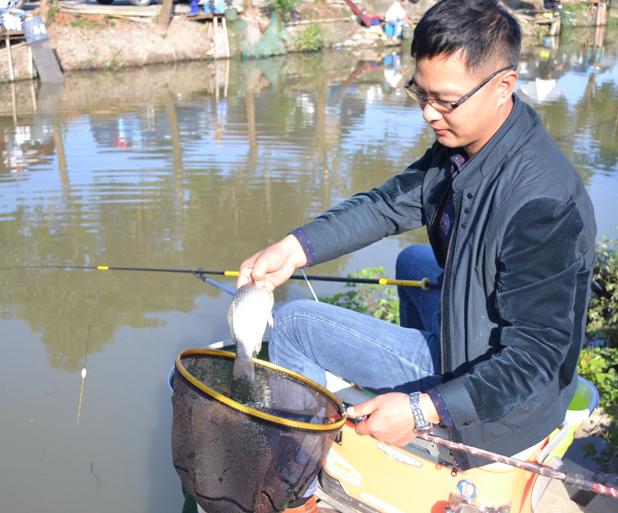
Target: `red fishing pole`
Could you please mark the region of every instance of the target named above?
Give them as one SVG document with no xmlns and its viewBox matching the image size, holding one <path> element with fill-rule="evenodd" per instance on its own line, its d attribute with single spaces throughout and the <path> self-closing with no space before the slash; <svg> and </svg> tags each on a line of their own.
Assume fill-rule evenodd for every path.
<svg viewBox="0 0 618 513">
<path fill-rule="evenodd" d="M 545 465 L 523 461 L 515 458 L 502 455 L 474 447 L 458 442 L 454 442 L 429 433 L 418 433 L 417 437 L 432 443 L 440 445 L 449 449 L 463 452 L 486 459 L 490 461 L 501 463 L 542 475 L 550 478 L 557 479 L 581 489 L 595 492 L 607 496 L 618 499 L 618 488 L 589 480 L 582 476 L 570 475 Z"/>
</svg>

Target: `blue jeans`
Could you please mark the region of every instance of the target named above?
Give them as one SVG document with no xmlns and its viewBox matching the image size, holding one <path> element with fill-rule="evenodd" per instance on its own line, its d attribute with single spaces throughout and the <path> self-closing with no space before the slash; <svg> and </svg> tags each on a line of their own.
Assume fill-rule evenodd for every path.
<svg viewBox="0 0 618 513">
<path fill-rule="evenodd" d="M 269 358 L 274 363 L 300 373 L 322 385 L 326 385 L 325 370 L 376 393 L 395 391 L 409 392 L 431 388 L 440 382 L 440 356 L 439 337 L 440 315 L 440 292 L 436 288 L 426 292 L 418 288 L 399 287 L 401 327 L 370 316 L 312 300 L 298 300 L 285 303 L 276 309 L 269 345 Z M 435 283 L 442 272 L 429 246 L 414 245 L 401 252 L 397 261 L 397 278 L 406 279 L 428 278 Z M 315 486 L 311 486 L 307 495 L 315 492 Z"/>
<path fill-rule="evenodd" d="M 398 293 L 400 300 L 400 324 L 405 327 L 428 331 L 439 337 L 440 333 L 441 312 L 440 303 L 440 289 L 432 289 L 428 291 L 424 291 L 418 288 L 406 287 L 398 287 Z M 396 278 L 401 279 L 416 279 L 427 277 L 433 283 L 441 283 L 443 270 L 437 262 L 430 246 L 424 245 L 412 245 L 403 250 L 398 256 L 396 264 Z"/>
<path fill-rule="evenodd" d="M 272 362 L 300 373 L 325 386 L 325 370 L 365 388 L 380 392 L 396 390 L 421 390 L 434 386 L 440 379 L 439 333 L 440 321 L 440 292 L 436 288 L 428 291 L 410 287 L 399 287 L 401 327 L 370 316 L 312 300 L 297 300 L 286 303 L 276 308 L 269 346 L 269 356 Z M 396 269 L 397 279 L 417 279 L 427 277 L 435 283 L 442 273 L 429 246 L 415 245 L 407 248 L 399 254 Z"/>
</svg>

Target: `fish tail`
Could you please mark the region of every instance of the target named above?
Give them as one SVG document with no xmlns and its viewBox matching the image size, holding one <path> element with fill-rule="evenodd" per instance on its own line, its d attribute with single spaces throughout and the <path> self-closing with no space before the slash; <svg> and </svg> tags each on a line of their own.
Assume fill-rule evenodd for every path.
<svg viewBox="0 0 618 513">
<path fill-rule="evenodd" d="M 255 377 L 254 362 L 250 359 L 242 359 L 236 358 L 233 369 L 233 376 L 236 378 L 243 377 L 251 381 L 253 381 Z"/>
</svg>

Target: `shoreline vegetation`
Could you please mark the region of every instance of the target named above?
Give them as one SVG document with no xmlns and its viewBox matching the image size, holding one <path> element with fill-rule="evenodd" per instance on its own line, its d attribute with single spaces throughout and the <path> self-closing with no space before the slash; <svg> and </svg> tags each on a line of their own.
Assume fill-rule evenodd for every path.
<svg viewBox="0 0 618 513">
<path fill-rule="evenodd" d="M 601 471 L 618 479 L 618 270 L 618 239 L 601 239 L 597 244 L 597 259 L 593 273 L 592 294 L 588 310 L 588 319 L 586 331 L 587 344 L 582 350 L 577 370 L 578 374 L 592 382 L 598 390 L 600 398 L 598 407 L 579 429 L 576 437 L 595 437 L 601 444 L 588 443 L 584 448 L 585 455 L 595 463 Z M 395 289 L 354 284 L 347 284 L 348 291 L 324 298 L 320 300 L 379 318 L 399 325 L 399 300 Z M 349 277 L 378 278 L 386 277 L 384 267 L 365 268 L 357 273 L 351 273 Z"/>
<path fill-rule="evenodd" d="M 61 3 L 57 0 L 49 0 L 49 5 L 44 11 L 41 7 L 38 13 L 46 18 L 50 40 L 64 71 L 111 69 L 198 60 L 210 60 L 215 58 L 214 31 L 212 22 L 196 22 L 186 15 L 187 5 L 177 4 L 176 14 L 167 28 L 162 28 L 156 20 L 164 5 L 155 5 L 131 11 L 126 6 L 100 5 L 92 3 Z M 245 7 L 239 15 L 234 9 L 226 15 L 232 57 L 264 57 L 286 53 L 309 52 L 331 49 L 382 48 L 409 44 L 413 28 L 427 8 L 434 4 L 434 0 L 414 0 L 405 4 L 409 26 L 404 32 L 404 40 L 386 37 L 380 25 L 369 27 L 362 26 L 346 5 L 341 0 L 245 0 Z M 530 44 L 547 34 L 548 26 L 542 23 L 550 13 L 542 13 L 542 0 L 523 2 L 511 0 L 504 2 L 516 15 L 522 26 L 525 44 Z M 566 0 L 558 17 L 563 20 L 563 27 L 594 24 L 587 1 Z M 359 4 L 370 13 L 383 14 L 390 4 L 390 0 L 367 0 Z M 610 23 L 618 21 L 618 14 L 610 10 Z"/>
</svg>

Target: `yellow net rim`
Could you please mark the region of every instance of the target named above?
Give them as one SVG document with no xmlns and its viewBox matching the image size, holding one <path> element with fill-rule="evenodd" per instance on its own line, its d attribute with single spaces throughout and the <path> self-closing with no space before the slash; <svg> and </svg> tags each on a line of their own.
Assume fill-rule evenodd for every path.
<svg viewBox="0 0 618 513">
<path fill-rule="evenodd" d="M 236 355 L 232 352 L 209 349 L 187 349 L 179 354 L 176 358 L 175 365 L 176 370 L 192 385 L 197 389 L 218 401 L 238 411 L 269 422 L 289 427 L 312 431 L 333 431 L 341 428 L 345 422 L 347 417 L 342 402 L 331 391 L 302 375 L 266 361 L 253 358 L 254 364 L 269 368 L 290 376 L 325 395 L 335 403 L 342 418 L 335 422 L 327 424 L 315 424 L 287 419 L 266 413 L 238 402 L 212 389 L 196 378 L 183 365 L 182 359 L 194 355 L 216 356 L 234 359 Z"/>
</svg>

